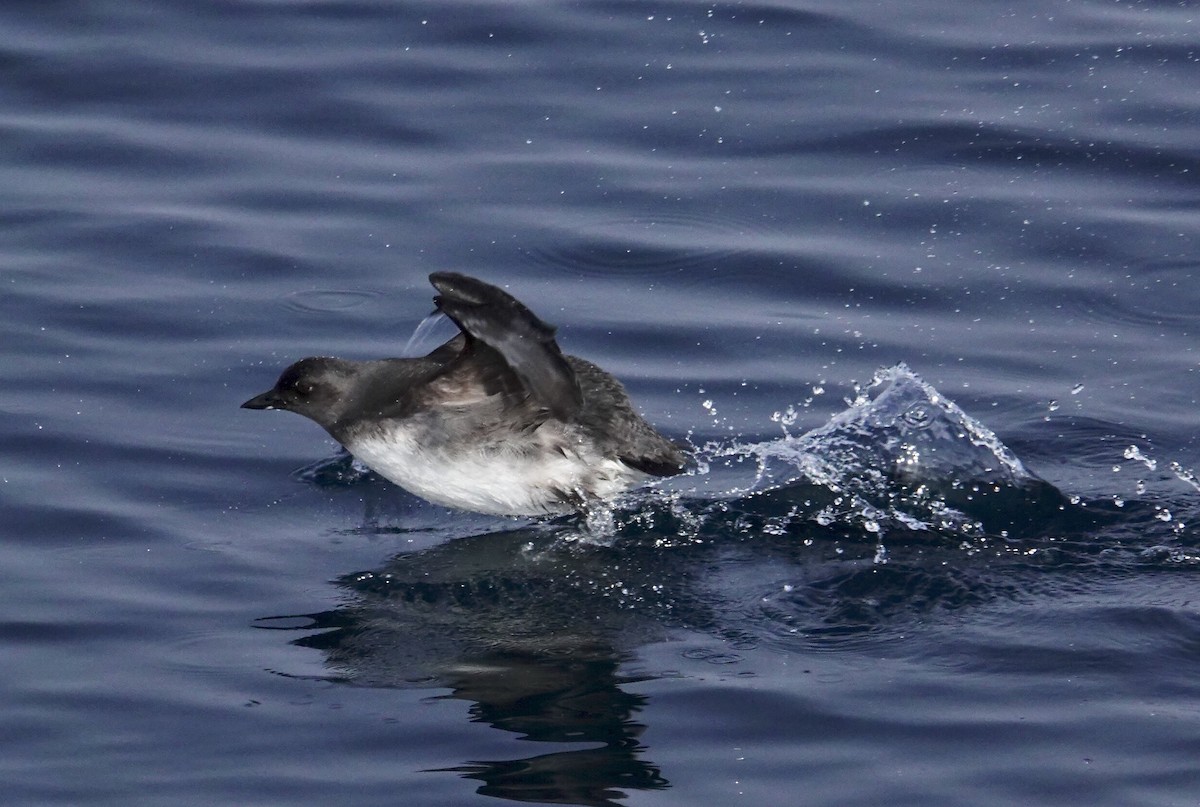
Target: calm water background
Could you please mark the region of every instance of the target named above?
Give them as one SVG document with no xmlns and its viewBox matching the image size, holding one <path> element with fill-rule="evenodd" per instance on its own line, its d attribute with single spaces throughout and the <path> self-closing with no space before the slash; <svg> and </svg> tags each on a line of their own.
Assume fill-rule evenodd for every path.
<svg viewBox="0 0 1200 807">
<path fill-rule="evenodd" d="M 707 3 L 63 2 L 8 2 L 0 12 L 0 298 L 4 391 L 0 398 L 0 750 L 5 804 L 489 804 L 501 799 L 578 804 L 1200 805 L 1200 646 L 1197 401 L 1200 390 L 1200 13 L 1192 3 L 1111 0 Z M 604 543 L 433 508 L 328 460 L 335 447 L 307 420 L 238 410 L 291 360 L 310 354 L 397 355 L 431 305 L 425 274 L 448 267 L 502 283 L 560 328 L 561 344 L 620 375 L 649 419 L 676 436 L 733 446 L 781 436 L 780 411 L 796 435 L 838 414 L 877 368 L 902 362 L 984 424 L 1069 501 L 1059 508 L 1000 507 L 970 536 L 936 529 L 923 537 L 787 516 L 701 517 L 685 498 L 671 517 Z"/>
</svg>

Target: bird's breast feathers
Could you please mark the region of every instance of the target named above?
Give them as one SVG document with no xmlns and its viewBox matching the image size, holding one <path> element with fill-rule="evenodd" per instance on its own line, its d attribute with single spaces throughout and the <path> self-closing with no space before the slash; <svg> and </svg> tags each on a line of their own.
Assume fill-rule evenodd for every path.
<svg viewBox="0 0 1200 807">
<path fill-rule="evenodd" d="M 380 475 L 411 492 L 434 503 L 496 515 L 540 515 L 572 512 L 589 498 L 608 499 L 643 479 L 647 476 L 617 460 L 604 458 L 585 442 L 572 441 L 559 435 L 537 440 L 524 435 L 522 440 L 477 441 L 470 445 L 429 444 L 417 428 L 400 424 L 353 437 L 345 443 L 352 454 Z"/>
</svg>

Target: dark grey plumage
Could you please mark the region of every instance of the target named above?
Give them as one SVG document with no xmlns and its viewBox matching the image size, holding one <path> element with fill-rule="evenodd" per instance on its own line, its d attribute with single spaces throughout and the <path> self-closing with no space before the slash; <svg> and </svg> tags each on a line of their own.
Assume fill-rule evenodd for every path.
<svg viewBox="0 0 1200 807">
<path fill-rule="evenodd" d="M 287 368 L 272 389 L 244 403 L 246 409 L 288 409 L 316 421 L 349 450 L 382 475 L 432 501 L 480 511 L 516 515 L 570 510 L 594 498 L 606 498 L 647 476 L 669 476 L 683 471 L 687 454 L 636 414 L 621 383 L 596 365 L 560 351 L 554 329 L 501 289 L 459 273 L 434 273 L 429 279 L 438 291 L 436 308 L 457 323 L 462 332 L 423 358 L 356 361 L 324 357 L 306 358 Z"/>
</svg>

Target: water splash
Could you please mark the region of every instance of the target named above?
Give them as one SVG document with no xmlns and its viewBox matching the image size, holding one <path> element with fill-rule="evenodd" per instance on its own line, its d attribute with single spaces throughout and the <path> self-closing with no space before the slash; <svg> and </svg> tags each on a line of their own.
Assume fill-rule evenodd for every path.
<svg viewBox="0 0 1200 807">
<path fill-rule="evenodd" d="M 977 538 L 989 530 L 981 516 L 997 516 L 999 499 L 1041 497 L 1048 506 L 1059 507 L 1062 496 L 1032 474 L 998 437 L 902 364 L 878 371 L 871 383 L 859 389 L 847 408 L 821 427 L 795 437 L 786 430 L 796 419 L 786 410 L 773 420 L 785 428 L 783 438 L 750 444 L 734 441 L 709 443 L 700 449 L 697 471 L 686 494 L 737 503 L 740 510 L 763 505 L 770 517 L 755 528 L 779 531 L 782 522 L 853 530 L 879 539 L 878 563 L 886 559 L 883 536 L 897 532 L 930 532 Z M 781 504 L 790 507 L 783 516 L 770 510 Z"/>
<path fill-rule="evenodd" d="M 1157 467 L 1157 461 L 1148 457 L 1135 445 L 1132 445 L 1124 451 L 1123 458 L 1141 462 L 1149 470 L 1154 471 Z"/>
<path fill-rule="evenodd" d="M 403 350 L 402 356 L 408 358 L 423 356 L 430 352 L 455 334 L 451 332 L 443 338 L 438 338 L 433 335 L 450 321 L 441 312 L 435 311 L 428 315 L 417 325 Z"/>
<path fill-rule="evenodd" d="M 1169 467 L 1175 477 L 1189 485 L 1198 492 L 1200 492 L 1200 483 L 1194 470 L 1190 469 L 1185 469 L 1178 461 L 1172 461 Z"/>
</svg>

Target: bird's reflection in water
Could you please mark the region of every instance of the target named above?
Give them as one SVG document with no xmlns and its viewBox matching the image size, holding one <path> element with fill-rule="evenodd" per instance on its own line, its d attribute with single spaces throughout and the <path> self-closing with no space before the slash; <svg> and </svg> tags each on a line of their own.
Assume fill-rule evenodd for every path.
<svg viewBox="0 0 1200 807">
<path fill-rule="evenodd" d="M 621 686 L 634 680 L 618 674 L 619 659 L 600 655 L 574 660 L 496 655 L 480 665 L 450 674 L 451 697 L 472 701 L 472 719 L 538 742 L 589 745 L 580 748 L 507 761 L 478 761 L 445 769 L 482 782 L 478 793 L 517 801 L 587 805 L 612 805 L 628 790 L 660 789 L 668 785 L 656 766 L 641 758 L 644 749 L 637 740 L 644 727 L 633 718 L 645 703 L 643 697 L 624 691 Z"/>
<path fill-rule="evenodd" d="M 537 528 L 458 539 L 426 550 L 397 556 L 379 570 L 346 575 L 338 582 L 355 595 L 352 601 L 332 611 L 309 615 L 301 627 L 293 616 L 259 620 L 260 627 L 303 628 L 308 634 L 294 644 L 321 650 L 334 677 L 349 683 L 386 687 L 443 687 L 451 692 L 446 697 L 470 701 L 472 719 L 531 741 L 564 745 L 564 750 L 514 760 L 470 761 L 444 769 L 481 782 L 478 793 L 515 801 L 612 806 L 629 791 L 668 787 L 658 768 L 646 759 L 639 738 L 645 727 L 636 718 L 646 699 L 626 690 L 627 685 L 648 678 L 621 674 L 622 666 L 642 643 L 665 637 L 679 603 L 661 582 L 664 554 L 576 545 L 558 529 Z"/>
</svg>

